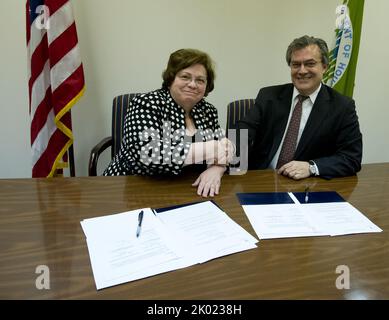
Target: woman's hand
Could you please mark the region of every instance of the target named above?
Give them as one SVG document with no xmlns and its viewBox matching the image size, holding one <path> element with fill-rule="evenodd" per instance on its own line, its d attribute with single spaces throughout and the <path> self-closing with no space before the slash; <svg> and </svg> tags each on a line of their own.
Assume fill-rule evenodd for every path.
<svg viewBox="0 0 389 320">
<path fill-rule="evenodd" d="M 208 169 L 201 173 L 197 180 L 191 185 L 197 188 L 197 195 L 205 197 L 209 196 L 213 197 L 219 193 L 221 183 L 221 179 L 223 175 L 226 170 L 226 166 L 212 165 Z"/>
</svg>

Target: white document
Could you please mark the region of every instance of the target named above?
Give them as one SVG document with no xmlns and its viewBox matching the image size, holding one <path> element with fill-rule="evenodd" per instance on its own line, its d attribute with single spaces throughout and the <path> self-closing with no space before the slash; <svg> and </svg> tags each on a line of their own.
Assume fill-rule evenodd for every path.
<svg viewBox="0 0 389 320">
<path fill-rule="evenodd" d="M 190 250 L 197 258 L 200 263 L 222 256 L 246 250 L 255 248 L 258 241 L 245 230 L 230 218 L 211 201 L 207 201 L 159 213 L 157 215 L 175 237 L 182 239 L 181 242 L 185 247 L 186 250 Z"/>
<path fill-rule="evenodd" d="M 221 210 L 211 202 L 209 201 L 163 212 L 156 216 L 150 208 L 145 208 L 122 213 L 82 220 L 81 225 L 87 239 L 87 243 L 97 290 L 107 287 L 147 277 L 185 267 L 225 255 L 254 248 L 257 240 L 232 220 Z M 136 237 L 136 231 L 139 223 L 138 218 L 140 210 L 144 212 L 140 236 Z"/>
<path fill-rule="evenodd" d="M 274 204 L 270 205 L 244 205 L 242 206 L 253 228 L 260 239 L 284 238 L 293 237 L 320 236 L 329 235 L 319 228 L 306 210 L 304 210 L 302 205 L 290 204 Z"/>
<path fill-rule="evenodd" d="M 308 213 L 314 218 L 316 225 L 318 225 L 321 230 L 332 236 L 347 234 L 381 232 L 382 230 L 368 219 L 367 217 L 349 203 L 347 202 L 335 202 L 333 203 L 309 204 L 304 204 L 303 206 Z"/>
<path fill-rule="evenodd" d="M 88 248 L 97 289 L 99 289 L 142 278 L 184 267 L 194 264 L 197 261 L 190 261 L 183 256 L 181 251 L 174 241 L 166 231 L 162 223 L 158 220 L 150 209 L 145 208 L 140 237 L 136 237 L 139 210 L 119 214 L 83 220 L 81 224 L 87 237 Z"/>
<path fill-rule="evenodd" d="M 320 236 L 332 236 L 359 233 L 381 232 L 382 230 L 348 202 L 308 203 L 300 203 L 292 193 L 288 193 L 290 197 L 295 203 L 282 204 L 250 205 L 242 205 L 245 212 L 256 233 L 260 239 L 265 239 L 295 237 Z"/>
</svg>

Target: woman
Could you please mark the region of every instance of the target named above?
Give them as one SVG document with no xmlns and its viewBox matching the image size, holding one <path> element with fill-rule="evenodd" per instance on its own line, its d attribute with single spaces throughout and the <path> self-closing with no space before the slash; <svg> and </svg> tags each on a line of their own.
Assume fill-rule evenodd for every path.
<svg viewBox="0 0 389 320">
<path fill-rule="evenodd" d="M 215 74 L 211 59 L 206 53 L 193 49 L 181 49 L 171 54 L 166 69 L 163 73 L 163 83 L 161 89 L 137 96 L 130 103 L 125 120 L 123 138 L 121 149 L 105 171 L 103 175 L 144 175 L 179 174 L 185 166 L 207 163 L 208 167 L 203 171 L 193 185 L 197 187 L 197 194 L 205 197 L 217 195 L 219 191 L 221 179 L 233 155 L 233 144 L 225 138 L 218 122 L 217 111 L 215 107 L 203 99 L 213 90 Z"/>
</svg>

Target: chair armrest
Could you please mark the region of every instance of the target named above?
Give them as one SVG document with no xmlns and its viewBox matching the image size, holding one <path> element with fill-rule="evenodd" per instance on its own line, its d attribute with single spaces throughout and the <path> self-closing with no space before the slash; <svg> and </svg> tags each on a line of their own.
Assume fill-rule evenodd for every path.
<svg viewBox="0 0 389 320">
<path fill-rule="evenodd" d="M 89 172 L 89 176 L 96 176 L 97 174 L 97 164 L 100 154 L 105 151 L 108 147 L 112 147 L 112 143 L 113 141 L 112 137 L 107 137 L 103 139 L 96 145 L 95 145 L 91 151 L 89 161 L 89 166 L 88 170 Z"/>
</svg>

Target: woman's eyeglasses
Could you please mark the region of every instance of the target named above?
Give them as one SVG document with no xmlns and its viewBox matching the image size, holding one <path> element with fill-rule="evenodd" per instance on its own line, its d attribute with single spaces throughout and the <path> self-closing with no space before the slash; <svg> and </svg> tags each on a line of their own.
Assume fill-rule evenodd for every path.
<svg viewBox="0 0 389 320">
<path fill-rule="evenodd" d="M 186 83 L 190 83 L 190 82 L 194 81 L 197 86 L 202 87 L 200 86 L 205 86 L 207 82 L 206 78 L 201 77 L 193 78 L 189 75 L 187 74 L 183 74 L 181 75 L 177 75 L 177 76 L 180 80 L 181 81 Z"/>
</svg>

